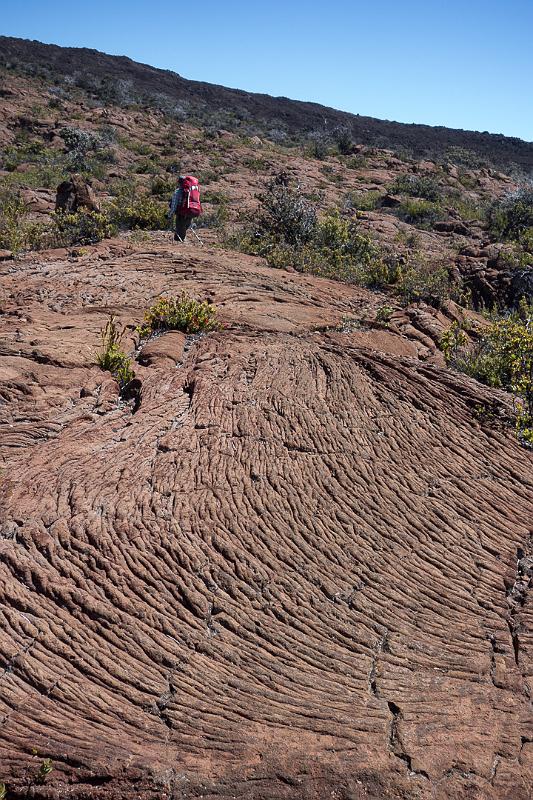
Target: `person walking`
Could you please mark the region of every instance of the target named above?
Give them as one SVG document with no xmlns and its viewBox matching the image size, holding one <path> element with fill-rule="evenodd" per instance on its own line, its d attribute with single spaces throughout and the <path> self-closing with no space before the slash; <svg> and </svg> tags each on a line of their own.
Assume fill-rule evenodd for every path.
<svg viewBox="0 0 533 800">
<path fill-rule="evenodd" d="M 168 217 L 170 221 L 175 214 L 175 232 L 174 237 L 175 241 L 184 242 L 187 232 L 194 218 L 199 216 L 202 212 L 200 200 L 199 187 L 198 180 L 191 176 L 180 176 L 178 180 L 178 185 L 171 198 L 169 204 Z"/>
</svg>

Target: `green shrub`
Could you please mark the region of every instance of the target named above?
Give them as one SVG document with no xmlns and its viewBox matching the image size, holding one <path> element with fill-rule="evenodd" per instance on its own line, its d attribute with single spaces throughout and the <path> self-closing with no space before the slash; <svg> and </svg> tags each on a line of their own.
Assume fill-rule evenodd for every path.
<svg viewBox="0 0 533 800">
<path fill-rule="evenodd" d="M 487 212 L 487 207 L 485 202 L 479 200 L 475 200 L 468 197 L 462 196 L 457 193 L 450 193 L 450 196 L 446 204 L 455 209 L 460 215 L 465 222 L 481 221 L 485 221 Z"/>
<path fill-rule="evenodd" d="M 121 190 L 119 194 L 106 205 L 105 211 L 111 223 L 119 228 L 126 229 L 165 230 L 168 226 L 168 220 L 167 215 L 168 205 L 160 202 L 148 196 L 138 194 L 136 188 Z"/>
<path fill-rule="evenodd" d="M 434 202 L 422 199 L 407 199 L 402 202 L 398 208 L 398 214 L 401 219 L 410 224 L 429 226 L 436 221 L 441 211 L 440 207 Z"/>
<path fill-rule="evenodd" d="M 476 169 L 490 166 L 490 164 L 485 157 L 473 151 L 457 146 L 449 146 L 445 152 L 445 160 L 447 160 L 458 166 L 462 166 L 468 169 Z"/>
<path fill-rule="evenodd" d="M 155 196 L 168 198 L 172 195 L 176 188 L 176 181 L 171 178 L 160 176 L 155 176 L 152 180 L 150 186 L 150 193 Z"/>
<path fill-rule="evenodd" d="M 35 163 L 41 163 L 55 156 L 55 152 L 49 148 L 46 147 L 42 141 L 29 140 L 23 140 L 7 146 L 3 149 L 2 156 L 2 166 L 6 171 L 13 172 L 20 164 Z"/>
<path fill-rule="evenodd" d="M 529 186 L 519 189 L 495 201 L 489 208 L 487 212 L 487 217 L 489 229 L 493 236 L 498 239 L 512 239 L 517 240 L 533 228 L 533 187 Z"/>
<path fill-rule="evenodd" d="M 177 330 L 190 334 L 217 330 L 220 326 L 216 318 L 217 314 L 216 307 L 206 301 L 200 302 L 183 292 L 179 297 L 160 297 L 152 307 L 145 313 L 143 324 L 136 330 L 143 339 L 158 330 Z"/>
<path fill-rule="evenodd" d="M 435 265 L 415 256 L 402 267 L 400 276 L 397 283 L 397 291 L 407 303 L 418 302 L 424 302 L 438 307 L 442 301 L 450 296 L 451 288 L 449 271 L 446 265 Z"/>
<path fill-rule="evenodd" d="M 0 185 L 0 248 L 9 250 L 16 254 L 24 250 L 33 250 L 53 244 L 53 227 L 45 223 L 39 223 L 28 220 L 28 210 L 25 202 L 20 194 L 20 189 L 4 183 Z"/>
<path fill-rule="evenodd" d="M 394 312 L 394 308 L 387 304 L 379 307 L 376 312 L 376 321 L 382 323 L 387 324 L 389 323 Z"/>
<path fill-rule="evenodd" d="M 304 210 L 309 208 L 312 212 L 307 216 L 297 216 L 291 221 L 295 226 L 275 226 L 272 219 L 271 227 L 266 228 L 264 216 L 259 230 L 252 228 L 245 232 L 239 242 L 239 247 L 246 252 L 265 257 L 270 266 L 279 268 L 292 267 L 298 270 L 342 281 L 360 283 L 367 285 L 374 284 L 374 276 L 370 277 L 373 267 L 373 261 L 379 261 L 379 251 L 369 238 L 358 232 L 355 220 L 349 220 L 341 217 L 338 211 L 333 211 L 325 215 L 321 220 L 317 219 L 314 207 L 305 205 Z"/>
<path fill-rule="evenodd" d="M 202 194 L 202 202 L 214 204 L 227 205 L 229 201 L 227 195 L 223 191 L 211 190 L 205 190 Z"/>
<path fill-rule="evenodd" d="M 57 239 L 58 244 L 66 245 L 79 244 L 84 245 L 96 243 L 115 234 L 117 229 L 105 214 L 98 212 L 81 210 L 73 213 L 55 212 L 51 215 Z"/>
<path fill-rule="evenodd" d="M 305 198 L 298 187 L 290 187 L 287 175 L 281 174 L 270 182 L 265 193 L 259 195 L 260 206 L 252 223 L 236 241 L 237 246 L 245 252 L 265 257 L 271 267 L 289 267 L 338 280 L 369 284 L 374 282 L 374 276 L 370 277 L 374 262 L 381 260 L 379 251 L 369 238 L 359 233 L 356 220 L 343 218 L 338 211 L 331 211 L 322 218 L 318 218 L 316 206 Z"/>
<path fill-rule="evenodd" d="M 147 159 L 143 159 L 135 164 L 132 168 L 132 171 L 137 174 L 147 174 L 154 175 L 158 172 L 159 168 L 158 164 L 155 160 Z"/>
<path fill-rule="evenodd" d="M 518 311 L 493 322 L 477 344 L 455 355 L 451 363 L 458 369 L 490 386 L 511 391 L 517 398 L 517 432 L 520 440 L 533 446 L 533 307 L 522 300 Z"/>
<path fill-rule="evenodd" d="M 23 248 L 25 243 L 24 220 L 27 214 L 27 207 L 19 192 L 13 190 L 6 186 L 3 186 L 0 192 L 0 202 L 1 206 L 0 219 L 0 247 L 8 249 L 15 253 L 19 252 Z"/>
<path fill-rule="evenodd" d="M 99 135 L 92 132 L 70 126 L 67 126 L 61 130 L 59 134 L 65 143 L 66 148 L 70 152 L 76 150 L 84 153 L 89 151 L 98 149 L 101 145 L 102 141 Z"/>
<path fill-rule="evenodd" d="M 345 209 L 353 209 L 365 211 L 369 211 L 374 210 L 379 207 L 380 201 L 383 195 L 379 191 L 375 191 L 355 192 L 355 191 L 348 193 L 345 198 L 344 205 Z"/>
<path fill-rule="evenodd" d="M 70 126 L 67 126 L 60 131 L 60 136 L 64 140 L 67 152 L 66 164 L 69 170 L 90 173 L 94 173 L 95 163 L 94 155 L 90 160 L 89 153 L 93 154 L 103 146 L 102 139 L 98 134 Z"/>
<path fill-rule="evenodd" d="M 438 200 L 442 193 L 438 183 L 434 176 L 427 175 L 403 174 L 398 176 L 394 182 L 388 186 L 388 191 L 394 194 L 406 195 L 411 197 L 420 198 L 434 202 Z"/>
<path fill-rule="evenodd" d="M 345 165 L 348 169 L 355 170 L 362 170 L 368 166 L 368 160 L 366 156 L 362 154 L 354 154 L 343 160 Z"/>
<path fill-rule="evenodd" d="M 468 337 L 458 322 L 454 320 L 449 329 L 442 334 L 439 344 L 439 348 L 443 352 L 445 360 L 447 364 L 451 363 L 457 356 L 461 348 L 462 348 L 468 343 Z"/>
<path fill-rule="evenodd" d="M 25 169 L 24 172 L 13 172 L 4 178 L 5 183 L 14 186 L 23 186 L 29 188 L 39 188 L 56 189 L 61 182 L 68 179 L 68 171 L 59 163 L 44 162 Z"/>
<path fill-rule="evenodd" d="M 333 138 L 338 150 L 341 155 L 348 155 L 352 153 L 353 143 L 352 134 L 350 128 L 343 126 L 338 126 L 333 132 Z"/>
<path fill-rule="evenodd" d="M 96 356 L 98 366 L 103 370 L 109 371 L 118 382 L 121 390 L 134 378 L 135 374 L 133 369 L 131 360 L 122 349 L 121 344 L 125 331 L 119 328 L 114 317 L 111 316 L 106 325 L 100 332 L 102 343 L 101 351 Z"/>
<path fill-rule="evenodd" d="M 214 210 L 206 211 L 196 220 L 196 226 L 199 228 L 210 228 L 223 229 L 230 217 L 229 208 L 227 203 L 221 203 L 216 206 Z"/>
<path fill-rule="evenodd" d="M 324 160 L 330 154 L 331 146 L 331 141 L 329 135 L 328 135 L 322 131 L 314 131 L 309 136 L 309 142 L 306 148 L 306 153 L 312 158 L 319 160 Z"/>
<path fill-rule="evenodd" d="M 259 194 L 260 208 L 255 220 L 255 232 L 259 239 L 274 236 L 277 240 L 293 246 L 298 246 L 310 241 L 314 233 L 317 221 L 317 211 L 303 196 L 299 188 L 290 186 L 286 175 L 281 173 L 270 182 L 265 193 Z"/>
<path fill-rule="evenodd" d="M 264 158 L 260 157 L 249 157 L 243 160 L 243 164 L 246 168 L 253 172 L 263 172 L 269 168 L 270 164 L 268 160 Z"/>
<path fill-rule="evenodd" d="M 48 776 L 54 769 L 53 762 L 51 758 L 45 758 L 40 765 L 40 766 L 35 778 L 35 782 L 38 784 L 44 784 Z"/>
</svg>

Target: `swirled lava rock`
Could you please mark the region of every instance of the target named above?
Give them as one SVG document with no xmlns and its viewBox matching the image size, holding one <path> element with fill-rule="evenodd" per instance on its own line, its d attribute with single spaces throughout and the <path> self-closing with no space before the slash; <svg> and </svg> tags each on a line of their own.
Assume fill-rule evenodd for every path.
<svg viewBox="0 0 533 800">
<path fill-rule="evenodd" d="M 0 778 L 12 798 L 335 798 L 530 799 L 533 774 L 532 458 L 502 421 L 479 409 L 506 408 L 505 396 L 445 368 L 430 336 L 401 314 L 388 325 L 345 324 L 342 320 L 370 318 L 384 298 L 354 287 L 266 268 L 257 260 L 208 248 L 174 251 L 165 243 L 143 251 L 112 241 L 75 260 L 50 254 L 3 264 L 0 577 Z M 217 303 L 225 327 L 214 334 L 171 339 L 134 368 L 143 387 L 137 408 L 119 399 L 116 383 L 93 364 L 100 329 L 111 312 L 133 327 L 156 295 L 184 290 Z M 438 325 L 439 313 L 427 308 L 424 314 Z"/>
</svg>

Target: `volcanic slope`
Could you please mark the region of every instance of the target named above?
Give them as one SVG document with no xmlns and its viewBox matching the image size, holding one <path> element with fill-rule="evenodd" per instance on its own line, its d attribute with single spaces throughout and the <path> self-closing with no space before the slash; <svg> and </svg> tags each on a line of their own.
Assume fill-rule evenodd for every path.
<svg viewBox="0 0 533 800">
<path fill-rule="evenodd" d="M 111 239 L 76 256 L 60 253 L 31 254 L 2 264 L 1 354 L 0 777 L 10 797 L 83 798 L 382 798 L 528 800 L 533 782 L 533 607 L 528 575 L 533 549 L 532 458 L 503 423 L 486 422 L 480 408 L 507 415 L 508 398 L 446 368 L 434 342 L 449 319 L 423 305 L 394 313 L 388 326 L 374 321 L 384 297 L 356 287 L 268 268 L 259 260 L 208 246 L 175 248 L 162 234 L 149 245 Z M 134 367 L 143 386 L 139 405 L 120 401 L 115 381 L 94 365 L 99 332 L 111 312 L 133 328 L 155 296 L 184 290 L 217 303 L 224 328 L 212 334 L 186 337 L 173 331 L 147 343 Z"/>
</svg>

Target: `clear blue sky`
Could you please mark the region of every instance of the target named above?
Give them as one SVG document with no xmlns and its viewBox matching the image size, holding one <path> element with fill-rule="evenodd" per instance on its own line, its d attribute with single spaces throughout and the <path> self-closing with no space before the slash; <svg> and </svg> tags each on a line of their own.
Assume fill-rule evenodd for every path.
<svg viewBox="0 0 533 800">
<path fill-rule="evenodd" d="M 502 133 L 533 141 L 533 0 L 350 0 L 267 0 L 173 0 L 90 0 L 81 4 L 68 0 L 0 0 L 0 33 L 67 46 L 86 46 L 178 72 L 181 76 L 248 90 L 314 101 L 355 113 L 387 119 Z"/>
</svg>

